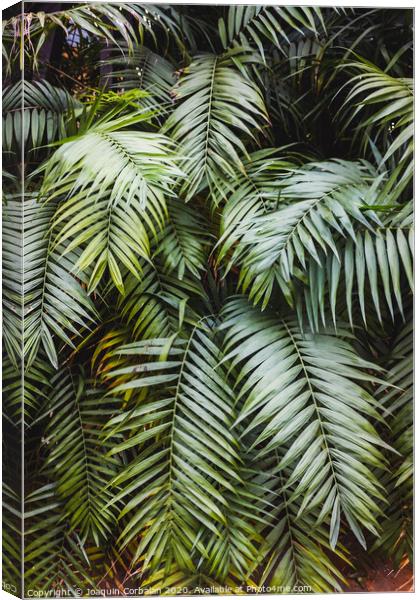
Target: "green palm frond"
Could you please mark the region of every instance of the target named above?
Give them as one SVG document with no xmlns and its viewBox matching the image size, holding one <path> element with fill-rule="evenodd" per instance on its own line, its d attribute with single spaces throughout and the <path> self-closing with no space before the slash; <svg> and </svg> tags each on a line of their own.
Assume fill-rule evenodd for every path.
<svg viewBox="0 0 420 600">
<path fill-rule="evenodd" d="M 407 555 L 412 563 L 413 557 L 413 469 L 413 441 L 414 437 L 413 424 L 413 402 L 414 398 L 413 379 L 413 335 L 412 322 L 409 322 L 398 335 L 394 343 L 388 364 L 389 370 L 386 375 L 386 383 L 377 390 L 377 397 L 386 412 L 390 417 L 388 421 L 390 425 L 389 434 L 390 438 L 389 442 L 400 455 L 392 457 L 392 470 L 389 475 L 387 483 L 389 502 L 385 509 L 385 516 L 382 535 L 372 547 L 372 551 L 379 549 L 386 552 L 394 561 L 394 565 L 399 565 Z"/>
<path fill-rule="evenodd" d="M 413 78 L 394 77 L 360 56 L 356 56 L 357 60 L 350 63 L 345 67 L 355 74 L 348 83 L 351 87 L 344 104 L 345 111 L 351 115 L 345 120 L 345 128 L 350 125 L 354 127 L 356 137 L 361 137 L 365 150 L 368 145 L 370 138 L 377 141 L 381 138 L 384 151 L 382 163 L 392 161 L 398 172 L 402 171 L 401 177 L 404 187 L 411 179 L 414 142 L 414 103 Z"/>
<path fill-rule="evenodd" d="M 46 80 L 31 82 L 25 80 L 5 88 L 3 92 L 3 151 L 19 153 L 24 147 L 26 152 L 31 151 L 31 158 L 33 158 L 33 152 L 41 146 L 49 144 L 67 136 L 65 118 L 69 114 L 76 109 L 82 107 L 81 103 L 72 97 L 67 90 L 52 85 Z"/>
<path fill-rule="evenodd" d="M 242 52 L 230 52 L 222 56 L 212 55 L 197 55 L 184 73 L 175 89 L 176 99 L 181 101 L 169 117 L 164 127 L 164 131 L 169 132 L 175 140 L 181 144 L 185 159 L 183 167 L 187 178 L 180 191 L 189 199 L 203 188 L 217 189 L 217 179 L 233 177 L 237 171 L 243 170 L 241 156 L 247 154 L 243 139 L 248 140 L 255 139 L 254 132 L 261 130 L 262 124 L 267 118 L 262 96 L 256 85 L 238 69 L 236 65 L 246 65 L 253 57 Z"/>
<path fill-rule="evenodd" d="M 295 32 L 302 34 L 306 30 L 314 34 L 323 33 L 325 26 L 323 20 L 321 9 L 316 7 L 288 7 L 266 6 L 229 6 L 226 18 L 220 18 L 218 26 L 220 36 L 224 49 L 233 45 L 250 46 L 255 46 L 265 60 L 264 45 L 267 41 L 275 46 L 279 46 L 281 42 L 289 42 L 289 36 Z"/>
<path fill-rule="evenodd" d="M 327 294 L 334 318 L 336 303 L 338 307 L 340 297 L 344 299 L 350 323 L 353 324 L 353 316 L 356 294 L 364 325 L 368 322 L 367 308 L 368 292 L 372 300 L 374 313 L 379 322 L 383 322 L 383 317 L 387 309 L 393 321 L 397 312 L 404 316 L 404 301 L 410 299 L 414 290 L 413 275 L 414 239 L 412 203 L 408 203 L 397 211 L 393 210 L 381 218 L 381 225 L 357 232 L 354 242 L 347 240 L 343 249 L 344 259 L 341 266 L 331 257 L 327 257 L 323 276 L 319 265 L 310 257 L 309 280 L 310 293 L 306 297 L 308 313 L 312 323 L 317 323 L 316 313 L 319 308 L 323 322 L 325 318 L 322 302 L 317 303 L 316 298 L 322 297 L 328 282 Z"/>
<path fill-rule="evenodd" d="M 23 595 L 105 595 L 141 589 L 145 595 L 341 592 L 351 587 L 345 579 L 359 576 L 371 554 L 410 574 L 413 556 L 413 262 L 413 97 L 412 10 L 256 5 L 210 6 L 83 2 L 14 5 L 4 12 L 3 177 L 3 365 L 4 571 L 6 583 L 21 584 Z"/>
<path fill-rule="evenodd" d="M 2 486 L 2 577 L 6 585 L 15 586 L 16 593 L 21 593 L 20 587 L 21 575 L 21 553 L 22 531 L 22 525 L 21 504 L 19 496 L 7 483 L 3 481 Z"/>
<path fill-rule="evenodd" d="M 65 253 L 81 248 L 82 252 L 74 266 L 74 272 L 78 274 L 92 267 L 88 288 L 89 292 L 96 289 L 107 267 L 115 285 L 120 292 L 124 293 L 121 270 L 122 265 L 136 276 L 141 272 L 139 257 L 148 258 L 150 251 L 149 234 L 156 235 L 156 231 L 163 227 L 166 215 L 166 196 L 174 195 L 170 189 L 180 172 L 176 165 L 172 142 L 163 135 L 146 132 L 119 131 L 120 127 L 131 123 L 134 119 L 123 116 L 116 120 L 98 124 L 86 134 L 61 146 L 47 163 L 41 195 L 46 196 L 49 201 L 59 196 L 64 198 L 54 216 L 54 227 L 57 232 L 55 241 L 57 245 L 66 243 Z M 107 169 L 98 170 L 98 161 L 107 165 Z M 141 112 L 134 120 L 146 118 Z"/>
<path fill-rule="evenodd" d="M 239 468 L 238 473 L 240 481 L 235 482 L 234 490 L 227 490 L 224 495 L 226 502 L 222 509 L 225 519 L 225 523 L 217 525 L 217 531 L 208 532 L 206 539 L 206 557 L 201 571 L 215 581 L 229 581 L 232 577 L 236 582 L 255 581 L 255 559 L 257 555 L 260 559 L 260 550 L 265 538 L 264 530 L 270 523 L 267 506 L 269 502 L 265 497 L 266 488 L 255 481 L 256 477 L 253 469 L 248 467 L 249 462 L 248 449 L 241 444 L 242 424 L 237 427 L 231 426 L 232 435 L 238 440 Z"/>
<path fill-rule="evenodd" d="M 44 403 L 48 401 L 51 384 L 50 384 L 54 371 L 48 360 L 41 356 L 34 360 L 32 364 L 25 370 L 25 385 L 22 390 L 21 378 L 19 370 L 11 363 L 7 359 L 3 359 L 3 389 L 4 417 L 16 424 L 21 424 L 22 417 L 26 426 L 30 427 L 42 409 Z"/>
<path fill-rule="evenodd" d="M 176 81 L 174 68 L 170 62 L 163 57 L 142 45 L 135 46 L 131 54 L 127 52 L 127 56 L 122 56 L 119 47 L 113 50 L 111 58 L 104 60 L 103 64 L 112 68 L 110 75 L 112 83 L 111 87 L 120 89 L 122 84 L 125 89 L 143 90 L 149 94 L 142 101 L 142 105 L 153 108 L 157 107 L 164 113 L 168 111 L 172 104 L 172 98 L 171 91 Z"/>
<path fill-rule="evenodd" d="M 230 575 L 240 581 L 244 580 L 248 575 L 263 539 L 254 526 L 254 522 L 259 520 L 263 521 L 264 517 L 256 508 L 255 503 L 257 497 L 245 480 L 241 485 L 236 485 L 234 492 L 227 492 L 225 496 L 226 500 L 226 505 L 223 510 L 226 522 L 222 525 L 217 525 L 217 532 L 209 533 L 206 551 L 208 558 L 205 563 L 205 570 L 217 581 L 226 581 Z"/>
<path fill-rule="evenodd" d="M 113 503 L 124 499 L 125 507 L 120 516 L 130 515 L 120 535 L 120 543 L 124 546 L 143 532 L 134 560 L 144 555 L 144 568 L 158 569 L 164 560 L 170 563 L 174 560 L 183 571 L 194 572 L 194 554 L 206 555 L 204 544 L 199 535 L 200 530 L 218 533 L 218 527 L 227 524 L 223 509 L 227 504 L 224 494 L 240 483 L 236 442 L 229 429 L 233 420 L 233 397 L 222 368 L 217 366 L 220 355 L 207 324 L 194 328 L 188 339 L 151 340 L 133 343 L 114 352 L 138 359 L 137 363 L 109 373 L 109 377 L 115 379 L 113 393 L 120 394 L 128 390 L 147 390 L 146 398 L 133 409 L 114 418 L 108 425 L 111 432 L 134 432 L 114 448 L 115 453 L 136 448 L 136 456 L 115 479 L 115 485 L 122 488 L 114 497 Z M 196 428 L 197 419 L 204 420 L 207 428 Z"/>
<path fill-rule="evenodd" d="M 278 468 L 292 467 L 292 472 L 286 483 L 287 487 L 296 485 L 292 500 L 298 500 L 302 514 L 316 507 L 319 511 L 317 522 L 330 524 L 330 546 L 335 549 L 339 535 L 341 519 L 345 519 L 360 543 L 365 545 L 362 527 L 378 536 L 378 500 L 383 498 L 383 488 L 374 473 L 374 468 L 384 468 L 385 463 L 379 448 L 385 445 L 368 419 L 380 419 L 378 403 L 365 388 L 366 382 L 375 381 L 375 365 L 360 358 L 348 342 L 349 334 L 340 330 L 337 335 L 327 332 L 316 334 L 303 332 L 295 321 L 278 317 L 272 314 L 263 315 L 240 297 L 228 304 L 224 311 L 225 319 L 222 328 L 227 330 L 224 348 L 225 355 L 239 371 L 235 389 L 242 403 L 237 420 L 247 424 L 242 437 L 256 434 L 251 447 L 259 449 L 259 455 L 264 456 L 273 451 L 282 452 Z"/>
<path fill-rule="evenodd" d="M 217 207 L 224 204 L 221 217 L 220 236 L 216 246 L 221 246 L 218 255 L 218 262 L 222 261 L 230 253 L 241 236 L 241 223 L 246 222 L 251 222 L 258 216 L 266 214 L 276 209 L 279 203 L 283 180 L 293 172 L 296 168 L 299 157 L 296 157 L 296 162 L 293 161 L 294 156 L 291 150 L 287 153 L 287 158 L 279 155 L 278 149 L 264 149 L 251 153 L 248 159 L 243 162 L 244 171 L 239 173 L 233 180 L 223 180 L 218 187 L 218 195 L 214 195 Z"/>
<path fill-rule="evenodd" d="M 325 254 L 329 248 L 336 256 L 338 254 L 333 235 L 334 233 L 355 238 L 352 220 L 369 228 L 369 215 L 362 211 L 378 185 L 369 181 L 373 176 L 372 170 L 367 163 L 355 163 L 338 160 L 322 163 L 310 163 L 304 167 L 293 170 L 289 178 L 284 180 L 277 205 L 278 209 L 265 215 L 242 219 L 238 233 L 241 237 L 238 247 L 234 250 L 232 261 L 242 263 L 240 282 L 245 291 L 252 284 L 249 297 L 255 302 L 262 300 L 263 307 L 267 305 L 274 283 L 278 283 L 287 299 L 291 299 L 289 286 L 296 267 L 306 269 L 306 257 L 313 256 L 316 261 L 320 262 L 317 247 Z M 373 213 L 371 220 L 379 222 Z"/>
<path fill-rule="evenodd" d="M 22 253 L 23 231 L 22 221 L 23 215 L 23 205 L 19 196 L 5 195 L 2 210 L 2 267 L 3 271 L 2 282 L 3 330 L 3 340 L 4 348 L 10 360 L 17 370 L 22 354 L 22 326 L 23 274 Z"/>
<path fill-rule="evenodd" d="M 30 200 L 25 203 L 24 211 L 25 227 L 24 239 L 25 243 L 24 250 L 24 350 L 27 366 L 31 365 L 42 346 L 53 366 L 58 367 L 57 346 L 58 340 L 74 348 L 73 338 L 81 335 L 81 331 L 88 329 L 97 316 L 95 308 L 82 283 L 86 283 L 82 276 L 80 281 L 70 274 L 74 263 L 79 257 L 76 250 L 54 245 L 51 221 L 54 214 L 54 202 L 44 206 L 35 200 Z M 65 250 L 67 256 L 62 256 Z"/>
<path fill-rule="evenodd" d="M 335 316 L 339 282 L 343 279 L 348 314 L 351 323 L 354 300 L 357 299 L 365 322 L 365 296 L 369 289 L 379 319 L 381 319 L 381 307 L 379 296 L 381 281 L 384 288 L 387 308 L 394 315 L 393 295 L 400 311 L 402 311 L 401 276 L 406 277 L 412 286 L 412 233 L 408 222 L 396 227 L 391 218 L 379 220 L 378 211 L 382 205 L 388 210 L 381 186 L 381 178 L 368 163 L 355 163 L 344 161 L 310 163 L 302 168 L 293 170 L 289 178 L 285 179 L 279 192 L 278 210 L 242 219 L 234 234 L 239 241 L 229 263 L 241 265 L 239 283 L 254 303 L 262 303 L 263 308 L 267 306 L 277 285 L 291 306 L 295 305 L 299 285 L 309 286 L 304 292 L 306 311 L 313 328 L 317 329 L 319 313 L 325 325 L 325 295 L 329 299 L 333 320 Z"/>
<path fill-rule="evenodd" d="M 160 256 L 167 272 L 176 272 L 178 279 L 183 279 L 186 272 L 199 279 L 206 266 L 208 250 L 210 244 L 209 225 L 204 216 L 198 213 L 197 208 L 193 208 L 177 198 L 171 198 L 168 204 L 168 219 L 166 227 L 160 232 L 156 250 L 153 256 Z"/>
<path fill-rule="evenodd" d="M 69 532 L 77 530 L 82 540 L 93 539 L 98 546 L 100 539 L 107 539 L 116 523 L 115 508 L 108 508 L 107 504 L 113 496 L 107 484 L 116 474 L 119 462 L 116 458 L 107 455 L 119 439 L 112 437 L 105 440 L 102 431 L 103 426 L 115 411 L 115 401 L 106 396 L 102 391 L 92 388 L 81 373 L 67 369 L 57 373 L 53 380 L 49 403 L 44 414 L 38 417 L 47 419 L 47 424 L 44 442 L 47 452 L 46 467 L 57 482 L 56 495 L 64 501 L 64 515 L 69 524 Z"/>
<path fill-rule="evenodd" d="M 25 530 L 25 566 L 24 579 L 25 589 L 55 590 L 59 591 L 63 586 L 77 597 L 77 590 L 87 588 L 96 589 L 95 578 L 90 575 L 91 563 L 80 539 L 76 533 L 71 533 L 61 511 L 62 504 L 57 493 L 56 485 L 52 483 L 47 483 L 30 491 L 25 499 L 25 518 L 30 525 Z"/>
<path fill-rule="evenodd" d="M 131 51 L 134 45 L 146 35 L 156 43 L 156 33 L 171 34 L 180 44 L 182 39 L 181 31 L 176 21 L 165 8 L 156 6 L 148 7 L 137 4 L 108 2 L 104 4 L 80 4 L 65 10 L 50 12 L 27 12 L 11 18 L 3 23 L 3 40 L 14 48 L 16 44 L 20 45 L 20 52 L 11 53 L 14 60 L 18 60 L 22 70 L 25 58 L 37 69 L 39 65 L 39 53 L 52 29 L 57 28 L 62 28 L 67 35 L 69 31 L 82 31 L 90 38 L 96 38 L 120 48 L 122 52 L 125 46 Z M 11 66 L 9 61 L 9 71 Z"/>
<path fill-rule="evenodd" d="M 265 542 L 257 559 L 265 565 L 259 581 L 259 585 L 278 586 L 285 590 L 295 591 L 296 586 L 305 586 L 308 582 L 312 582 L 312 592 L 322 593 L 341 590 L 340 583 L 345 581 L 331 558 L 328 527 L 316 523 L 316 512 L 312 510 L 301 516 L 299 503 L 293 496 L 295 487 L 287 487 L 286 482 L 290 475 L 290 469 L 279 470 L 276 463 L 266 461 L 260 464 L 260 472 L 254 477 L 254 484 L 265 490 L 265 502 L 270 511 L 269 526 L 264 528 Z M 335 556 L 346 562 L 347 558 L 339 548 L 334 551 Z"/>
<path fill-rule="evenodd" d="M 323 269 L 310 258 L 309 265 L 309 292 L 305 292 L 306 309 L 313 328 L 317 328 L 319 310 L 323 322 L 326 322 L 322 296 L 326 293 L 334 316 L 339 299 L 345 296 L 348 316 L 352 325 L 356 296 L 361 313 L 362 322 L 366 325 L 374 313 L 379 321 L 383 320 L 383 314 L 387 309 L 393 319 L 398 310 L 404 317 L 403 296 L 410 296 L 413 289 L 412 256 L 414 252 L 413 239 L 413 231 L 411 227 L 393 227 L 384 225 L 371 231 L 357 232 L 354 244 L 348 239 L 344 248 L 344 260 L 340 265 L 334 257 L 329 256 Z M 367 304 L 371 297 L 374 310 L 369 320 Z"/>
<path fill-rule="evenodd" d="M 178 331 L 182 326 L 183 322 L 194 324 L 199 319 L 189 304 L 191 298 L 199 300 L 205 295 L 201 284 L 186 274 L 181 281 L 173 272 L 162 267 L 159 261 L 155 260 L 153 265 L 145 262 L 142 266 L 143 274 L 141 280 L 129 274 L 124 282 L 126 294 L 118 299 L 117 309 L 123 320 L 128 324 L 132 338 L 137 340 L 168 337 Z"/>
</svg>

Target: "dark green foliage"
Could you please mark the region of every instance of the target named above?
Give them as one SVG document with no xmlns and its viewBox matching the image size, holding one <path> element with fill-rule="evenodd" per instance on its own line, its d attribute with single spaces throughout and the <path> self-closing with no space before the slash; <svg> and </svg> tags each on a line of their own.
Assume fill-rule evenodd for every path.
<svg viewBox="0 0 420 600">
<path fill-rule="evenodd" d="M 313 592 L 341 590 L 346 584 L 345 571 L 358 566 L 356 546 L 394 558 L 397 566 L 412 555 L 412 322 L 413 254 L 412 167 L 413 148 L 412 15 L 410 10 L 253 6 L 160 6 L 109 3 L 63 5 L 59 11 L 11 17 L 5 24 L 4 157 L 3 262 L 6 444 L 25 429 L 25 588 L 82 590 L 130 585 L 195 593 L 205 587 L 275 586 L 277 590 L 308 585 Z M 19 577 L 13 564 L 20 551 L 12 534 L 19 530 L 18 492 L 10 482 L 19 480 L 19 461 L 10 461 L 5 483 L 5 571 L 10 579 Z M 90 43 L 87 68 L 74 68 Z"/>
</svg>

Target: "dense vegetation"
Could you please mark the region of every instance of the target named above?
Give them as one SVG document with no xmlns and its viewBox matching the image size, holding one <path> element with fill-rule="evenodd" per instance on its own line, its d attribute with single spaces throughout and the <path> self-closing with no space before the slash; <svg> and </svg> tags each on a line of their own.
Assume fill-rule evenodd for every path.
<svg viewBox="0 0 420 600">
<path fill-rule="evenodd" d="M 20 468 L 25 474 L 25 589 L 151 589 L 246 588 L 340 590 L 368 555 L 392 557 L 397 566 L 412 559 L 412 160 L 413 145 L 412 10 L 117 4 L 27 3 L 4 14 L 3 176 L 5 529 L 4 580 L 13 582 L 19 579 Z M 25 436 L 25 457 L 19 456 L 22 429 Z M 22 408 L 21 369 L 25 378 Z"/>
</svg>

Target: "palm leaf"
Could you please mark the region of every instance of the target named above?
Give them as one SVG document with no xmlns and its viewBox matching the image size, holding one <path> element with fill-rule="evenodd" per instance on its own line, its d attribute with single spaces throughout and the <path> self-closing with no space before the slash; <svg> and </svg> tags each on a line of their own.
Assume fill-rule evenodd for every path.
<svg viewBox="0 0 420 600">
<path fill-rule="evenodd" d="M 404 275 L 411 284 L 411 233 L 407 221 L 402 225 L 394 224 L 391 217 L 380 220 L 377 214 L 383 204 L 388 211 L 387 197 L 381 189 L 381 179 L 368 164 L 336 161 L 323 163 L 310 163 L 303 168 L 294 170 L 288 179 L 284 180 L 279 195 L 279 210 L 243 218 L 233 234 L 239 241 L 233 252 L 230 263 L 241 265 L 239 282 L 243 291 L 248 291 L 251 300 L 266 308 L 277 285 L 291 306 L 299 299 L 301 282 L 309 286 L 303 293 L 307 315 L 314 330 L 319 326 L 318 314 L 325 325 L 325 295 L 328 299 L 334 321 L 340 280 L 344 282 L 344 289 L 341 295 L 346 298 L 347 310 L 352 324 L 352 308 L 356 297 L 365 323 L 365 293 L 369 289 L 379 320 L 384 307 L 394 314 L 393 295 L 400 311 L 402 311 L 401 288 Z M 384 287 L 386 306 L 381 308 L 378 291 L 381 282 Z"/>
<path fill-rule="evenodd" d="M 54 371 L 49 361 L 43 356 L 39 356 L 25 371 L 25 384 L 22 391 L 21 375 L 19 370 L 10 362 L 6 359 L 3 360 L 3 389 L 4 417 L 8 420 L 16 425 L 22 425 L 22 419 L 26 427 L 31 427 L 43 406 L 48 400 L 51 385 L 51 381 Z"/>
<path fill-rule="evenodd" d="M 115 403 L 98 390 L 93 389 L 84 379 L 83 374 L 66 369 L 59 372 L 53 378 L 49 402 L 43 415 L 39 416 L 38 420 L 47 419 L 45 438 L 44 442 L 48 448 L 48 456 L 45 464 L 52 477 L 57 482 L 56 495 L 64 501 L 63 512 L 69 526 L 68 532 L 77 531 L 82 540 L 92 540 L 99 546 L 99 540 L 108 538 L 115 523 L 115 509 L 105 507 L 113 495 L 107 486 L 108 481 L 114 477 L 119 463 L 115 457 L 108 457 L 107 453 L 117 441 L 114 437 L 104 441 L 102 434 L 102 426 L 115 410 Z"/>
<path fill-rule="evenodd" d="M 183 279 L 186 271 L 199 280 L 206 267 L 207 256 L 210 239 L 208 233 L 209 225 L 203 215 L 199 214 L 197 208 L 193 208 L 178 199 L 174 198 L 168 202 L 168 219 L 166 227 L 160 232 L 154 257 L 160 256 L 167 272 L 176 272 L 178 279 Z"/>
<path fill-rule="evenodd" d="M 328 527 L 316 523 L 316 511 L 312 510 L 300 516 L 299 504 L 293 496 L 294 489 L 286 486 L 286 482 L 290 474 L 290 469 L 278 470 L 278 461 L 263 461 L 260 465 L 260 471 L 254 478 L 254 484 L 265 490 L 264 500 L 270 513 L 269 526 L 264 528 L 265 540 L 257 557 L 258 562 L 265 565 L 258 585 L 273 587 L 283 591 L 300 589 L 305 592 L 305 587 L 311 582 L 311 592 L 322 593 L 341 590 L 340 583 L 345 581 L 330 556 Z M 345 562 L 348 560 L 342 550 L 336 549 L 334 554 Z"/>
<path fill-rule="evenodd" d="M 78 256 L 77 251 L 66 250 L 67 256 L 63 258 L 64 247 L 53 246 L 51 220 L 54 213 L 54 204 L 43 205 L 34 200 L 30 200 L 25 203 L 24 216 L 25 222 L 24 271 L 25 277 L 24 286 L 25 310 L 24 323 L 24 351 L 28 367 L 35 359 L 41 346 L 54 366 L 58 367 L 56 338 L 74 348 L 72 338 L 78 336 L 91 325 L 96 316 L 96 311 L 83 286 L 70 272 Z"/>
<path fill-rule="evenodd" d="M 141 45 L 135 46 L 132 52 L 125 55 L 121 55 L 121 50 L 117 48 L 113 49 L 111 57 L 103 61 L 104 66 L 108 66 L 112 69 L 110 76 L 112 83 L 111 87 L 119 89 L 123 85 L 125 89 L 144 90 L 149 95 L 142 99 L 141 105 L 151 108 L 159 107 L 159 111 L 164 113 L 168 111 L 172 104 L 171 91 L 176 82 L 174 68 L 170 62 L 158 54 Z"/>
<path fill-rule="evenodd" d="M 3 286 L 2 292 L 3 296 L 3 340 L 4 348 L 10 360 L 17 370 L 22 357 L 22 326 L 23 274 L 22 255 L 23 233 L 22 221 L 23 215 L 23 206 L 20 198 L 13 195 L 7 195 L 4 200 L 2 211 L 2 257 L 3 276 L 2 280 Z"/>
<path fill-rule="evenodd" d="M 372 552 L 379 550 L 384 551 L 393 561 L 398 568 L 405 557 L 413 560 L 413 424 L 413 346 L 412 325 L 410 321 L 396 337 L 388 362 L 389 369 L 385 377 L 386 383 L 378 389 L 376 394 L 389 418 L 387 420 L 390 426 L 389 431 L 390 442 L 399 453 L 398 457 L 392 456 L 392 469 L 386 480 L 389 501 L 385 509 L 385 516 L 382 535 L 372 546 Z"/>
<path fill-rule="evenodd" d="M 112 393 L 146 389 L 146 398 L 126 415 L 120 415 L 108 423 L 111 432 L 134 432 L 125 441 L 115 447 L 113 453 L 136 447 L 136 456 L 114 481 L 121 489 L 112 502 L 124 499 L 125 507 L 121 515 L 131 515 L 121 533 L 120 542 L 124 546 L 141 534 L 134 560 L 144 555 L 144 568 L 159 569 L 164 559 L 167 564 L 175 560 L 181 570 L 194 573 L 193 554 L 207 555 L 199 534 L 201 530 L 217 533 L 218 526 L 226 524 L 224 509 L 227 504 L 224 494 L 238 484 L 236 443 L 229 429 L 233 414 L 233 399 L 223 373 L 217 366 L 219 352 L 205 323 L 201 328 L 195 327 L 187 340 L 165 340 L 152 340 L 135 343 L 121 348 L 115 352 L 145 361 L 109 373 L 109 377 L 116 378 Z M 203 418 L 207 428 L 197 428 L 196 423 Z M 158 385 L 159 394 L 150 392 Z M 149 356 L 154 362 L 145 362 Z"/>
<path fill-rule="evenodd" d="M 383 499 L 383 488 L 374 473 L 373 468 L 384 468 L 384 461 L 379 450 L 380 446 L 385 446 L 369 420 L 379 418 L 378 403 L 362 386 L 374 379 L 375 366 L 359 357 L 352 348 L 346 332 L 313 334 L 302 331 L 295 321 L 262 314 L 240 297 L 227 305 L 222 328 L 227 330 L 224 351 L 225 355 L 239 371 L 235 388 L 242 403 L 237 421 L 244 421 L 247 426 L 242 436 L 255 433 L 251 448 L 259 448 L 259 455 L 264 456 L 274 451 L 281 452 L 279 468 L 293 467 L 286 487 L 297 484 L 292 500 L 299 500 L 301 514 L 316 507 L 319 508 L 318 523 L 330 522 L 330 546 L 335 549 L 340 531 L 340 525 L 344 516 L 358 540 L 365 545 L 361 526 L 378 536 L 378 499 Z"/>
<path fill-rule="evenodd" d="M 142 264 L 143 275 L 140 280 L 130 274 L 125 281 L 126 296 L 118 298 L 117 309 L 123 320 L 129 325 L 132 339 L 137 340 L 169 337 L 180 329 L 184 322 L 194 324 L 198 319 L 193 309 L 189 306 L 191 298 L 200 300 L 204 293 L 200 283 L 187 275 L 181 281 L 169 271 L 164 269 L 158 261 L 154 261 L 154 266 L 147 263 Z"/>
<path fill-rule="evenodd" d="M 3 23 L 3 37 L 13 48 L 15 44 L 20 44 L 20 52 L 12 54 L 11 58 L 18 59 L 23 70 L 24 57 L 33 64 L 34 69 L 38 69 L 38 56 L 52 28 L 58 27 L 64 30 L 66 34 L 72 30 L 83 31 L 89 38 L 96 38 L 121 48 L 128 47 L 130 52 L 140 36 L 141 41 L 146 33 L 156 43 L 156 33 L 159 32 L 167 37 L 168 33 L 181 43 L 182 36 L 177 23 L 165 9 L 155 6 L 149 8 L 137 4 L 109 2 L 105 4 L 80 4 L 65 10 L 50 12 L 27 12 L 11 18 Z"/>
<path fill-rule="evenodd" d="M 14 587 L 16 593 L 21 593 L 21 558 L 22 526 L 21 503 L 19 499 L 19 494 L 3 481 L 2 490 L 2 572 L 4 581 L 7 586 Z"/>
<path fill-rule="evenodd" d="M 66 137 L 66 116 L 82 106 L 80 102 L 71 96 L 67 90 L 54 86 L 46 80 L 32 82 L 26 80 L 5 88 L 3 92 L 3 148 L 5 152 L 13 152 L 17 157 L 24 147 L 26 153 L 30 152 L 33 160 L 35 151 L 40 147 Z"/>
<path fill-rule="evenodd" d="M 238 173 L 233 180 L 223 180 L 218 187 L 218 194 L 213 196 L 217 207 L 223 204 L 220 227 L 220 238 L 217 243 L 220 248 L 218 256 L 218 262 L 222 261 L 232 250 L 241 236 L 241 226 L 243 222 L 251 222 L 258 216 L 266 214 L 276 209 L 280 200 L 283 181 L 296 169 L 295 157 L 291 150 L 287 153 L 287 157 L 279 156 L 279 149 L 265 149 L 251 153 L 248 159 L 243 162 L 244 171 Z"/>
<path fill-rule="evenodd" d="M 63 586 L 77 597 L 79 589 L 96 589 L 95 580 L 91 575 L 91 563 L 80 539 L 75 533 L 71 534 L 61 512 L 62 504 L 58 496 L 55 484 L 48 483 L 39 486 L 29 492 L 25 499 L 25 516 L 26 522 L 31 524 L 25 528 L 25 564 L 24 581 L 26 589 L 39 589 L 45 591 L 59 589 Z"/>
<path fill-rule="evenodd" d="M 323 31 L 325 27 L 321 9 L 309 7 L 247 6 L 229 6 L 226 18 L 220 18 L 218 27 L 221 40 L 224 48 L 234 45 L 255 46 L 259 51 L 263 60 L 265 60 L 264 43 L 268 41 L 278 47 L 282 41 L 288 42 L 290 34 L 296 32 L 303 34 L 303 30 L 308 30 L 312 33 L 317 34 Z"/>
<path fill-rule="evenodd" d="M 383 141 L 384 153 L 382 163 L 393 161 L 394 167 L 399 166 L 397 170 L 402 171 L 400 184 L 403 189 L 411 180 L 414 129 L 413 78 L 394 77 L 360 56 L 356 55 L 356 60 L 346 65 L 349 70 L 356 73 L 350 80 L 347 85 L 351 86 L 344 104 L 348 116 L 345 122 L 345 127 L 353 125 L 356 118 L 359 122 L 355 128 L 355 137 L 361 136 L 365 149 L 371 136 L 376 141 L 380 135 Z"/>
<path fill-rule="evenodd" d="M 217 179 L 235 176 L 235 172 L 242 169 L 242 162 L 240 156 L 247 153 L 242 138 L 250 140 L 254 139 L 254 131 L 260 130 L 263 120 L 268 120 L 260 91 L 235 65 L 245 65 L 253 58 L 245 54 L 236 52 L 220 56 L 207 54 L 196 56 L 181 78 L 175 91 L 177 100 L 182 100 L 169 117 L 164 128 L 175 140 L 181 144 L 186 158 L 184 168 L 187 178 L 181 189 L 182 194 L 188 199 L 203 188 L 217 189 Z"/>
<path fill-rule="evenodd" d="M 283 182 L 283 188 L 279 195 L 278 210 L 255 218 L 243 219 L 238 233 L 241 237 L 240 242 L 234 252 L 232 262 L 242 262 L 240 280 L 243 290 L 247 290 L 251 284 L 250 297 L 254 302 L 262 301 L 263 308 L 268 304 L 273 286 L 277 281 L 287 300 L 291 301 L 290 284 L 296 268 L 306 269 L 306 259 L 311 256 L 320 264 L 319 252 L 325 254 L 328 250 L 338 255 L 333 235 L 337 233 L 353 239 L 355 235 L 352 221 L 369 227 L 368 217 L 377 222 L 377 216 L 367 214 L 360 209 L 367 204 L 366 200 L 377 187 L 376 183 L 369 185 L 369 179 L 373 174 L 368 164 L 361 164 L 342 161 L 310 163 L 304 167 L 293 171 L 288 179 Z"/>
<path fill-rule="evenodd" d="M 130 131 L 118 131 L 119 128 L 133 122 L 133 117 L 123 117 L 116 120 L 100 123 L 84 135 L 61 146 L 47 162 L 42 192 L 50 200 L 60 195 L 64 199 L 54 217 L 54 227 L 58 229 L 55 244 L 66 244 L 65 254 L 76 248 L 82 248 L 82 253 L 73 266 L 76 273 L 84 272 L 92 266 L 93 270 L 89 281 L 89 291 L 95 290 L 108 266 L 112 280 L 119 291 L 124 292 L 121 269 L 122 264 L 137 277 L 141 269 L 138 257 L 149 258 L 149 232 L 156 236 L 156 229 L 162 228 L 166 217 L 166 196 L 172 194 L 170 189 L 179 173 L 174 161 L 173 144 L 164 135 Z M 98 159 L 107 164 L 107 169 L 97 171 Z M 149 118 L 141 113 L 134 120 Z"/>
</svg>

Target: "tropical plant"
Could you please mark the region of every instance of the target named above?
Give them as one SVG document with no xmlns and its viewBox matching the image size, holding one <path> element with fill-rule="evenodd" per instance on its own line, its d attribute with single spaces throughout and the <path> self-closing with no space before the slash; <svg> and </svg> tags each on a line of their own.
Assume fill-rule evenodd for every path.
<svg viewBox="0 0 420 600">
<path fill-rule="evenodd" d="M 123 3 L 34 3 L 22 14 L 11 8 L 4 22 L 3 177 L 4 411 L 4 579 L 19 587 L 20 475 L 24 472 L 24 589 L 90 591 L 141 588 L 149 593 L 187 593 L 239 591 L 341 591 L 348 575 L 362 567 L 365 552 L 392 558 L 398 566 L 412 560 L 412 346 L 413 238 L 412 195 L 413 145 L 412 10 L 256 6 L 194 6 Z"/>
</svg>

